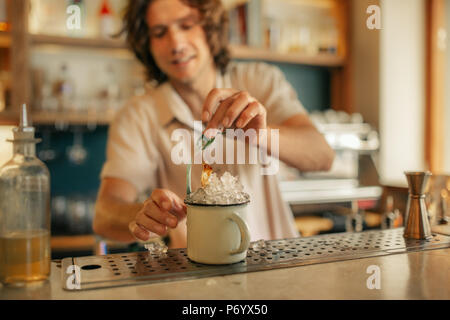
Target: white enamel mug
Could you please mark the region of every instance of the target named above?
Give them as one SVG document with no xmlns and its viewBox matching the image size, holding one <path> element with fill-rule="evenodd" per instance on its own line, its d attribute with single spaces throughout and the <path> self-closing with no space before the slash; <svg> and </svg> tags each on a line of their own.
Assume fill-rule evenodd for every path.
<svg viewBox="0 0 450 320">
<path fill-rule="evenodd" d="M 195 204 L 186 203 L 187 207 L 187 252 L 189 259 L 196 262 L 208 264 L 230 264 L 245 260 L 250 242 L 250 233 L 246 222 L 247 208 L 247 203 L 231 205 L 217 205 Z"/>
</svg>

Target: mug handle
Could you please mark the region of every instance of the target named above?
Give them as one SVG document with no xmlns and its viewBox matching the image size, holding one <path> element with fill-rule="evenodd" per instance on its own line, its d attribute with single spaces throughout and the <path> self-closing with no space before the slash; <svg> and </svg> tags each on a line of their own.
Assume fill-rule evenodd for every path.
<svg viewBox="0 0 450 320">
<path fill-rule="evenodd" d="M 241 239 L 240 245 L 237 249 L 230 251 L 231 256 L 232 255 L 241 253 L 248 249 L 248 248 L 250 244 L 250 233 L 247 224 L 237 213 L 233 212 L 228 219 L 232 220 L 234 222 L 238 225 L 240 231 Z"/>
</svg>

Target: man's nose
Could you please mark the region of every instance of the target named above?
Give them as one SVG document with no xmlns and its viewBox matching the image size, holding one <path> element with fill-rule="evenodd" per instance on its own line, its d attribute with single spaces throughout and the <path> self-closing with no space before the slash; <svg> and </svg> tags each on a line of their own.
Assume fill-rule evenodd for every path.
<svg viewBox="0 0 450 320">
<path fill-rule="evenodd" d="M 185 40 L 183 35 L 182 32 L 175 27 L 171 26 L 168 30 L 169 41 L 170 43 L 171 54 L 177 54 L 183 52 L 183 51 L 185 47 Z"/>
</svg>

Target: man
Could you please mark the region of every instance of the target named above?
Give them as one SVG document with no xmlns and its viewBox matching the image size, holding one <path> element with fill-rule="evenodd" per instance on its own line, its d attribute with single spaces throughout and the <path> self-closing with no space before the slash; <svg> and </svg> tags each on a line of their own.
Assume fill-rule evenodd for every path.
<svg viewBox="0 0 450 320">
<path fill-rule="evenodd" d="M 193 130 L 193 120 L 202 120 L 207 129 L 228 128 L 241 128 L 245 131 L 252 129 L 256 131 L 279 129 L 279 159 L 303 171 L 329 170 L 335 155 L 323 137 L 313 126 L 291 87 L 277 68 L 261 63 L 230 63 L 227 48 L 227 18 L 219 0 L 138 0 L 129 2 L 125 17 L 125 29 L 128 41 L 140 61 L 145 65 L 149 79 L 158 84 L 143 97 L 136 97 L 118 113 L 110 128 L 107 149 L 107 159 L 101 174 L 102 180 L 98 196 L 93 227 L 95 232 L 110 239 L 129 242 L 138 239 L 144 241 L 156 236 L 170 236 L 170 248 L 186 247 L 186 207 L 183 201 L 186 188 L 186 165 L 175 165 L 171 159 L 171 150 L 176 142 L 171 141 L 171 133 L 180 128 Z M 290 209 L 282 200 L 275 176 L 262 176 L 256 165 L 240 165 L 227 165 L 226 170 L 238 176 L 251 198 L 248 221 L 252 240 L 294 237 L 298 235 Z M 149 189 L 153 190 L 150 196 L 142 203 L 138 203 L 138 195 Z M 192 177 L 199 177 L 199 173 L 194 171 Z M 270 142 L 266 151 L 271 152 Z"/>
</svg>

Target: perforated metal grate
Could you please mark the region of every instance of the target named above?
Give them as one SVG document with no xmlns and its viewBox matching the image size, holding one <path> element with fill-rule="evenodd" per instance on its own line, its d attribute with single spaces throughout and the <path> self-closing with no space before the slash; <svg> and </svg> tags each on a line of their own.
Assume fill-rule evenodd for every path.
<svg viewBox="0 0 450 320">
<path fill-rule="evenodd" d="M 163 256 L 146 252 L 74 258 L 67 258 L 62 260 L 63 282 L 65 289 L 74 290 L 67 287 L 67 277 L 71 275 L 63 273 L 72 264 L 80 267 L 80 279 L 81 289 L 87 289 L 178 280 L 256 271 L 354 259 L 414 251 L 427 250 L 450 247 L 450 236 L 435 234 L 431 240 L 411 240 L 403 238 L 403 228 L 388 230 L 333 234 L 302 238 L 286 239 L 252 243 L 248 251 L 246 260 L 230 265 L 207 265 L 194 262 L 188 259 L 186 249 L 176 249 L 170 250 Z"/>
</svg>

